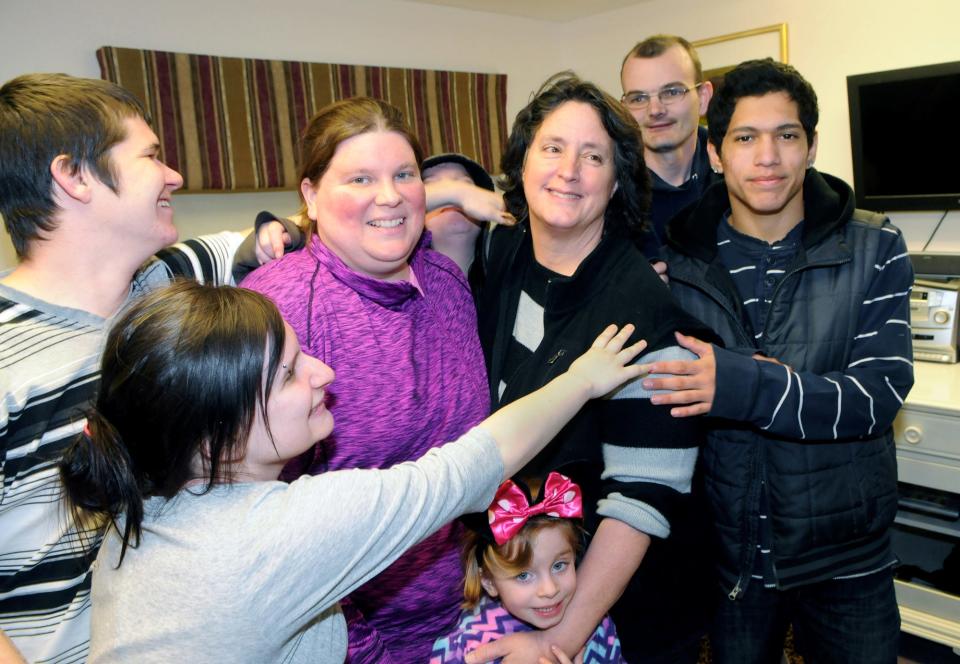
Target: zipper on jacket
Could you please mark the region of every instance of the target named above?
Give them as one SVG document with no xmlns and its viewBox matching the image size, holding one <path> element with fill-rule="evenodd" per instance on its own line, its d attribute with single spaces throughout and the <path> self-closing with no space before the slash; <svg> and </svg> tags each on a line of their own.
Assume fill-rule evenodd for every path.
<svg viewBox="0 0 960 664">
<path fill-rule="evenodd" d="M 728 595 L 728 597 L 731 601 L 735 601 L 739 595 L 741 591 L 741 582 L 742 578 L 738 578 L 736 585 Z"/>
<path fill-rule="evenodd" d="M 549 303 L 550 297 L 551 287 L 555 279 L 551 277 L 547 279 L 544 291 L 544 318 L 546 318 L 546 304 Z M 553 365 L 562 357 L 566 354 L 566 349 L 560 349 L 546 361 L 548 365 Z"/>
</svg>

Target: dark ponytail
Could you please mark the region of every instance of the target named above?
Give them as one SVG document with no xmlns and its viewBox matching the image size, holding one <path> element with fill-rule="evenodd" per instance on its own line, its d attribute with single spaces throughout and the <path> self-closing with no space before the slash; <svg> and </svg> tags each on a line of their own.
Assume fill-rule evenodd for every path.
<svg viewBox="0 0 960 664">
<path fill-rule="evenodd" d="M 247 438 L 258 411 L 266 421 L 265 408 L 282 356 L 285 334 L 284 322 L 273 303 L 260 294 L 239 288 L 206 286 L 182 280 L 144 296 L 118 317 L 107 337 L 102 358 L 100 391 L 86 431 L 68 450 L 60 465 L 66 500 L 78 526 L 93 518 L 103 527 L 112 525 L 123 538 L 120 562 L 128 547 L 139 545 L 145 500 L 152 497 L 172 498 L 190 482 L 198 481 L 198 493 L 209 491 L 216 484 L 232 482 L 234 464 L 243 459 Z M 124 521 L 122 532 L 118 521 L 122 514 Z"/>
<path fill-rule="evenodd" d="M 87 423 L 82 434 L 69 446 L 60 463 L 60 473 L 70 517 L 78 525 L 92 518 L 98 531 L 111 525 L 122 535 L 121 563 L 128 545 L 137 546 L 140 540 L 143 511 L 143 500 L 139 482 L 126 447 L 114 427 L 94 409 L 87 414 Z M 122 533 L 116 519 L 122 514 L 127 515 Z M 91 555 L 94 548 L 91 541 L 80 542 Z M 81 537 L 88 531 L 78 526 Z"/>
</svg>

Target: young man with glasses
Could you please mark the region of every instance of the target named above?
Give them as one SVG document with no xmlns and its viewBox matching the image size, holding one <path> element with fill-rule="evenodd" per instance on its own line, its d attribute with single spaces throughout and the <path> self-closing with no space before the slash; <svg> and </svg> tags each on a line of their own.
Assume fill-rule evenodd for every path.
<svg viewBox="0 0 960 664">
<path fill-rule="evenodd" d="M 688 41 L 681 37 L 669 35 L 653 35 L 634 46 L 624 59 L 621 71 L 621 80 L 624 93 L 621 100 L 640 124 L 644 145 L 644 157 L 651 179 L 651 234 L 643 249 L 651 258 L 657 257 L 659 248 L 666 241 L 665 228 L 668 221 L 681 209 L 699 199 L 705 189 L 718 178 L 711 172 L 706 149 L 707 139 L 706 130 L 699 126 L 699 117 L 704 115 L 713 92 L 713 85 L 708 81 L 702 81 L 702 68 L 696 52 Z"/>
<path fill-rule="evenodd" d="M 698 200 L 710 184 L 720 179 L 711 169 L 706 150 L 707 132 L 699 124 L 700 115 L 705 113 L 713 92 L 711 82 L 703 82 L 700 62 L 694 49 L 686 39 L 670 35 L 653 35 L 634 46 L 622 62 L 621 77 L 624 93 L 621 101 L 639 123 L 644 145 L 644 159 L 651 182 L 651 223 L 642 248 L 659 273 L 666 269 L 662 253 L 665 247 L 667 222 L 679 211 Z M 640 638 L 650 642 L 647 646 L 649 653 L 666 654 L 657 660 L 645 652 L 640 662 L 698 662 L 702 635 L 706 632 L 714 611 L 716 582 L 710 550 L 708 509 L 696 474 L 689 501 L 683 512 L 673 517 L 671 537 L 666 540 L 655 540 L 647 554 L 648 561 L 671 560 L 675 568 L 686 572 L 671 579 L 644 578 L 642 593 L 657 600 L 646 606 L 627 609 L 620 603 L 612 613 L 614 621 L 627 619 L 620 611 L 658 613 L 662 616 L 685 616 L 681 621 L 650 618 L 656 627 Z M 641 646 L 633 642 L 639 635 L 621 634 L 624 651 Z M 674 644 L 671 649 L 664 648 L 665 643 Z"/>
</svg>

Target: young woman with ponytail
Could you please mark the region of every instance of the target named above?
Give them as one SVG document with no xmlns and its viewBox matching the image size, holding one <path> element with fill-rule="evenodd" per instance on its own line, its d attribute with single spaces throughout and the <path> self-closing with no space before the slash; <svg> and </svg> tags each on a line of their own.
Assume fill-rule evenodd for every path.
<svg viewBox="0 0 960 664">
<path fill-rule="evenodd" d="M 540 390 L 499 411 L 453 443 L 434 449 L 418 460 L 387 469 L 338 471 L 282 483 L 276 480 L 285 463 L 331 433 L 334 424 L 324 397 L 334 374 L 325 364 L 300 352 L 296 337 L 269 300 L 248 290 L 183 282 L 146 296 L 120 317 L 109 334 L 103 356 L 101 389 L 87 432 L 68 452 L 60 468 L 69 504 L 86 518 L 100 519 L 107 529 L 93 572 L 91 662 L 136 661 L 341 662 L 346 654 L 346 624 L 336 602 L 386 567 L 409 547 L 461 513 L 485 509 L 501 480 L 522 467 L 588 399 L 600 396 L 643 372 L 639 365 L 626 366 L 646 344 L 622 347 L 634 328 L 609 327 L 570 369 Z"/>
</svg>

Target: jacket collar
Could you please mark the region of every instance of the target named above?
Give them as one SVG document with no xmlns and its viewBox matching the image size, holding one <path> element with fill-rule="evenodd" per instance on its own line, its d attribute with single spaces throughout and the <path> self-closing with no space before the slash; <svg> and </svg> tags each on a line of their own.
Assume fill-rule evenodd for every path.
<svg viewBox="0 0 960 664">
<path fill-rule="evenodd" d="M 631 248 L 636 252 L 635 260 L 646 260 L 630 238 L 618 233 L 604 232 L 597 247 L 582 260 L 573 275 L 552 277 L 547 309 L 559 314 L 573 308 L 578 308 L 581 302 L 599 295 L 608 285 L 608 277 L 615 270 L 619 261 L 625 259 Z M 522 233 L 518 232 L 520 245 L 514 254 L 510 272 L 515 276 L 517 284 L 522 284 L 523 274 L 526 268 L 533 263 L 534 259 L 531 231 L 526 227 Z"/>
<path fill-rule="evenodd" d="M 699 202 L 681 213 L 670 222 L 667 229 L 667 240 L 672 249 L 710 263 L 716 257 L 717 228 L 724 215 L 730 208 L 728 191 L 724 182 L 718 182 L 707 190 Z M 802 242 L 805 249 L 813 247 L 849 220 L 854 210 L 852 190 L 842 180 L 809 168 L 806 173 L 803 188 L 804 212 L 804 226 Z"/>
<path fill-rule="evenodd" d="M 409 281 L 390 282 L 374 278 L 355 271 L 348 266 L 314 234 L 308 251 L 334 278 L 356 292 L 360 296 L 388 309 L 399 310 L 408 302 L 422 295 L 419 289 Z M 415 274 L 423 275 L 424 251 L 429 245 L 431 238 L 430 233 L 425 230 L 408 261 Z"/>
</svg>

